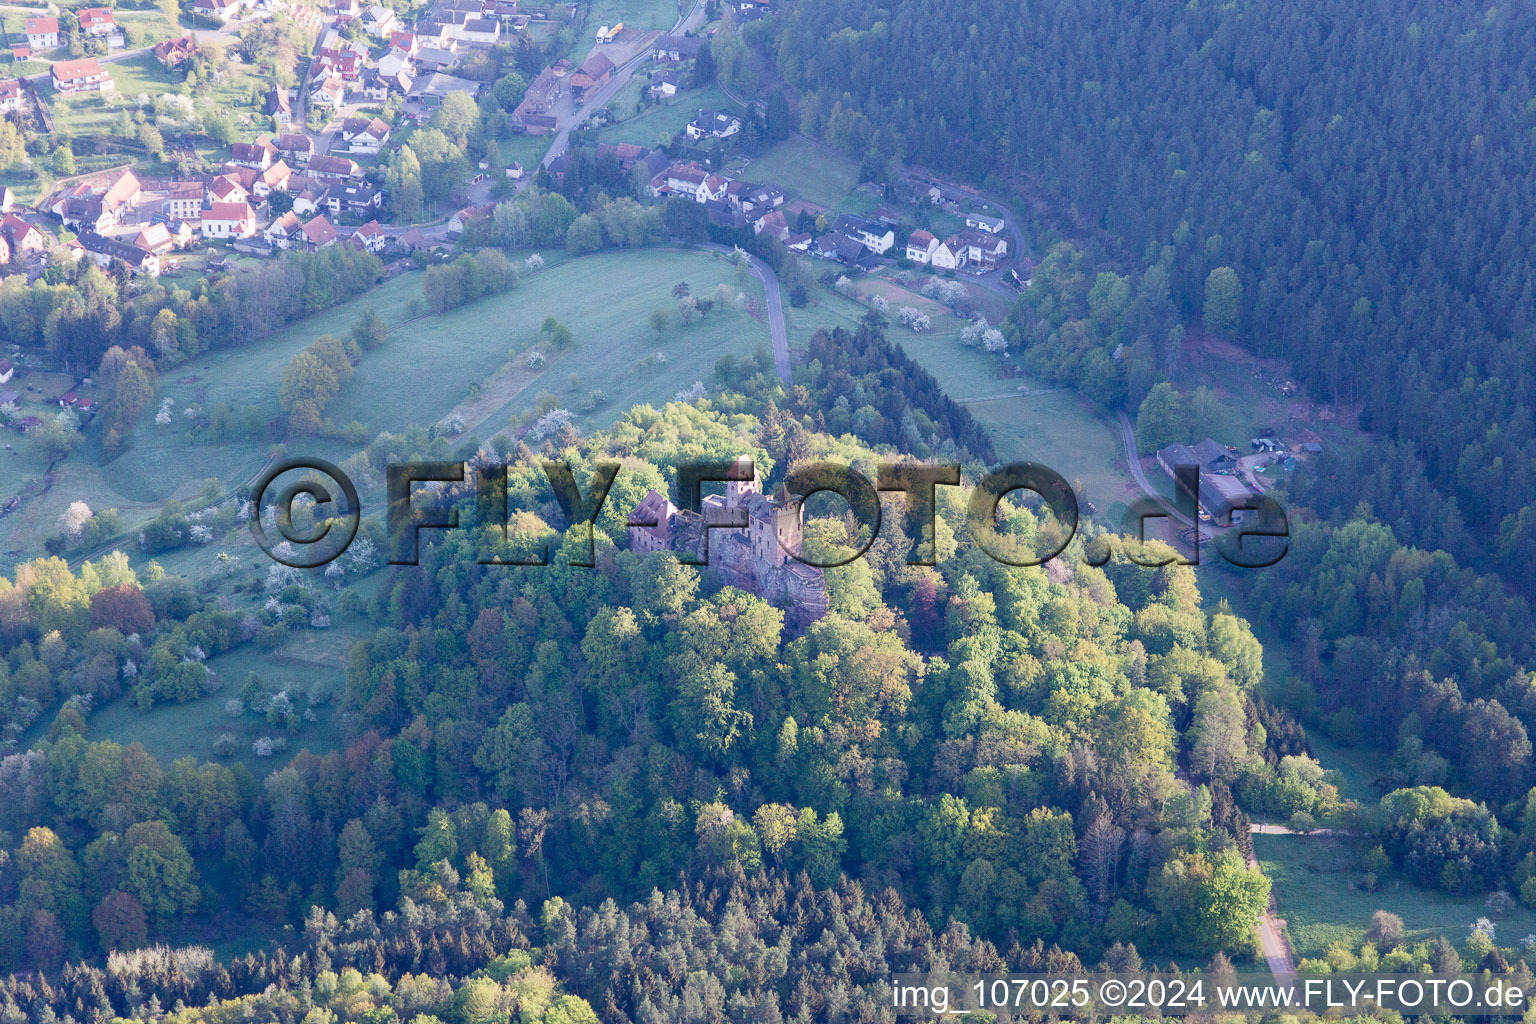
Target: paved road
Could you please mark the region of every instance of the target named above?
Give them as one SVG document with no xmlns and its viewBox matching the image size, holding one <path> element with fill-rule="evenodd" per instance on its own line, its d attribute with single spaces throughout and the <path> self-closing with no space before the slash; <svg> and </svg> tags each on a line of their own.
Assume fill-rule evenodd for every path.
<svg viewBox="0 0 1536 1024">
<path fill-rule="evenodd" d="M 786 385 L 792 382 L 791 367 L 786 325 L 783 310 L 781 289 L 775 272 L 768 264 L 755 256 L 750 256 L 752 272 L 764 286 L 766 311 L 772 345 L 776 374 Z M 716 243 L 705 243 L 704 248 L 729 255 L 735 249 Z"/>
<path fill-rule="evenodd" d="M 541 163 L 546 168 L 567 149 L 570 132 L 585 122 L 592 114 L 606 106 L 623 88 L 641 65 L 649 58 L 652 48 L 648 46 L 612 73 L 609 81 L 592 93 L 575 113 L 561 122 Z M 702 24 L 704 19 L 704 0 L 697 0 L 693 7 L 676 21 L 669 34 L 682 34 Z M 532 183 L 532 175 L 525 175 L 518 185 L 518 192 Z"/>
<path fill-rule="evenodd" d="M 1155 489 L 1146 476 L 1142 468 L 1136 446 L 1133 427 L 1126 413 L 1122 411 L 1119 415 L 1120 430 L 1129 469 L 1137 485 L 1144 494 L 1156 500 L 1173 520 L 1187 528 L 1196 524 Z"/>
<path fill-rule="evenodd" d="M 756 257 L 752 257 L 753 272 L 763 284 L 766 298 L 766 307 L 772 343 L 776 373 L 785 384 L 791 383 L 791 371 L 786 329 L 783 311 L 781 291 L 776 275 L 772 268 Z"/>
</svg>

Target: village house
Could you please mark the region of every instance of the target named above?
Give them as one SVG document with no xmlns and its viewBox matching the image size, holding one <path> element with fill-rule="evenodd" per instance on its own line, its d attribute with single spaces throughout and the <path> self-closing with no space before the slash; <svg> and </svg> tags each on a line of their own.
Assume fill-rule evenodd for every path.
<svg viewBox="0 0 1536 1024">
<path fill-rule="evenodd" d="M 306 177 L 302 188 L 297 183 L 300 177 L 296 175 L 290 182 L 290 191 L 293 203 L 292 211 L 304 218 L 318 212 L 327 202 L 329 187 L 323 183 Z"/>
<path fill-rule="evenodd" d="M 303 167 L 307 165 L 313 152 L 313 142 L 307 135 L 300 133 L 284 133 L 279 136 L 277 143 L 278 150 L 283 159 L 293 167 Z"/>
<path fill-rule="evenodd" d="M 978 212 L 973 212 L 966 215 L 966 226 L 984 231 L 990 234 L 998 234 L 1005 228 L 1005 222 L 1003 218 Z"/>
<path fill-rule="evenodd" d="M 709 174 L 699 186 L 694 197 L 698 202 L 724 202 L 730 180 L 719 174 Z"/>
<path fill-rule="evenodd" d="M 168 69 L 176 69 L 198 52 L 197 42 L 190 33 L 175 39 L 165 40 L 155 45 L 152 52 L 154 57 L 160 64 Z"/>
<path fill-rule="evenodd" d="M 698 37 L 667 35 L 661 35 L 654 43 L 654 51 L 658 60 L 674 62 L 678 62 L 695 59 L 708 41 Z"/>
<path fill-rule="evenodd" d="M 120 33 L 112 11 L 104 7 L 79 8 L 76 15 L 82 34 L 94 37 L 107 37 L 118 36 L 120 45 Z"/>
<path fill-rule="evenodd" d="M 114 89 L 114 81 L 94 56 L 75 60 L 60 61 L 53 64 L 51 68 L 54 89 L 61 94 L 75 94 L 94 91 L 108 92 Z"/>
<path fill-rule="evenodd" d="M 255 194 L 256 185 L 262 173 L 251 167 L 227 163 L 221 169 L 221 176 L 228 178 L 239 186 L 248 197 Z"/>
<path fill-rule="evenodd" d="M 327 189 L 322 205 L 326 207 L 334 214 L 346 214 L 359 217 L 379 208 L 382 204 L 382 194 L 365 183 L 349 182 L 336 184 Z"/>
<path fill-rule="evenodd" d="M 909 236 L 906 245 L 906 257 L 911 261 L 922 264 L 927 264 L 931 262 L 934 252 L 939 246 L 939 240 L 930 232 L 923 229 L 914 230 Z"/>
<path fill-rule="evenodd" d="M 460 234 L 466 229 L 470 222 L 479 217 L 489 215 L 494 208 L 493 206 L 471 206 L 458 210 L 450 219 L 447 226 L 450 233 L 455 235 Z"/>
<path fill-rule="evenodd" d="M 679 87 L 680 75 L 673 71 L 659 70 L 652 73 L 650 79 L 649 92 L 653 95 L 669 98 L 675 96 Z"/>
<path fill-rule="evenodd" d="M 197 17 L 213 19 L 221 23 L 238 16 L 244 6 L 243 0 L 194 0 L 188 9 L 191 14 Z"/>
<path fill-rule="evenodd" d="M 950 270 L 958 269 L 963 266 L 966 260 L 969 247 L 962 242 L 958 234 L 945 239 L 932 250 L 930 261 L 935 268 Z"/>
<path fill-rule="evenodd" d="M 0 80 L 0 113 L 11 113 L 20 112 L 22 105 L 22 92 L 21 83 L 15 79 Z"/>
<path fill-rule="evenodd" d="M 447 71 L 457 64 L 460 59 L 456 49 L 449 45 L 434 45 L 423 45 L 413 59 L 414 69 L 423 75 Z"/>
<path fill-rule="evenodd" d="M 742 209 L 749 215 L 758 215 L 782 207 L 786 199 L 783 189 L 775 184 L 762 184 L 760 185 L 748 185 L 739 193 L 738 202 Z"/>
<path fill-rule="evenodd" d="M 77 240 L 93 262 L 104 269 L 110 267 L 114 260 L 123 261 L 131 271 L 157 277 L 160 272 L 160 262 L 157 254 L 124 242 L 84 230 L 78 235 Z"/>
<path fill-rule="evenodd" d="M 565 92 L 565 79 L 556 73 L 552 67 L 545 67 L 529 86 L 523 98 L 511 115 L 512 130 L 541 135 L 555 129 L 555 118 L 549 113 Z"/>
<path fill-rule="evenodd" d="M 753 230 L 755 234 L 761 235 L 765 234 L 782 241 L 790 235 L 787 220 L 783 212 L 779 210 L 772 210 L 753 222 Z"/>
<path fill-rule="evenodd" d="M 272 165 L 280 157 L 277 148 L 266 136 L 262 136 L 252 143 L 238 142 L 232 143 L 230 163 L 259 170 L 264 170 Z"/>
<path fill-rule="evenodd" d="M 24 29 L 28 46 L 34 51 L 52 49 L 60 46 L 60 33 L 58 19 L 54 17 L 25 18 Z"/>
<path fill-rule="evenodd" d="M 0 384 L 8 383 L 14 377 L 14 367 L 9 359 L 0 358 Z"/>
<path fill-rule="evenodd" d="M 376 155 L 387 141 L 390 134 L 390 127 L 380 118 L 359 118 L 347 118 L 342 125 L 341 133 L 351 153 L 366 155 Z"/>
<path fill-rule="evenodd" d="M 832 230 L 857 239 L 877 255 L 884 255 L 894 244 L 894 231 L 885 225 L 860 217 L 849 214 L 844 214 L 837 217 L 832 226 Z"/>
<path fill-rule="evenodd" d="M 632 170 L 652 152 L 648 147 L 632 143 L 600 143 L 597 147 L 595 153 L 597 160 L 601 161 L 611 155 L 617 162 L 621 171 L 627 172 Z"/>
<path fill-rule="evenodd" d="M 14 256 L 23 256 L 31 252 L 45 252 L 49 245 L 50 239 L 48 235 L 35 225 L 30 223 L 13 213 L 8 213 L 0 223 L 0 227 L 9 243 Z"/>
<path fill-rule="evenodd" d="M 391 8 L 375 5 L 371 5 L 364 8 L 360 16 L 360 22 L 364 30 L 373 37 L 382 39 L 387 38 L 399 27 L 399 20 Z"/>
<path fill-rule="evenodd" d="M 290 126 L 292 122 L 292 106 L 290 94 L 286 88 L 274 84 L 265 95 L 262 112 L 273 119 L 274 124 L 280 131 Z"/>
<path fill-rule="evenodd" d="M 1006 239 L 978 228 L 967 228 L 954 237 L 956 241 L 965 248 L 965 262 L 978 269 L 987 270 L 994 269 L 1006 261 L 1008 248 Z"/>
<path fill-rule="evenodd" d="M 467 43 L 479 46 L 491 46 L 496 44 L 500 37 L 502 25 L 499 20 L 480 17 L 467 17 L 453 27 L 453 36 Z"/>
<path fill-rule="evenodd" d="M 318 105 L 335 109 L 344 105 L 346 92 L 346 82 L 338 75 L 330 75 L 322 80 L 312 91 L 311 100 Z"/>
<path fill-rule="evenodd" d="M 200 228 L 202 236 L 207 239 L 228 238 L 245 238 L 253 236 L 258 229 L 254 212 L 247 201 L 233 202 L 212 202 L 202 213 Z"/>
<path fill-rule="evenodd" d="M 863 271 L 874 269 L 878 264 L 878 258 L 857 238 L 838 231 L 830 231 L 814 240 L 809 247 L 809 253 L 818 258 L 837 263 L 854 270 Z"/>
<path fill-rule="evenodd" d="M 410 31 L 396 31 L 391 34 L 389 41 L 391 52 L 401 53 L 410 58 L 414 58 L 420 49 L 420 43 L 416 34 Z"/>
<path fill-rule="evenodd" d="M 328 181 L 340 181 L 361 177 L 361 167 L 351 158 L 328 155 L 311 156 L 307 166 L 307 173 L 313 177 Z"/>
<path fill-rule="evenodd" d="M 669 194 L 695 199 L 703 183 L 712 175 L 695 162 L 673 163 L 652 182 L 653 193 L 659 196 Z"/>
<path fill-rule="evenodd" d="M 379 59 L 375 67 L 376 77 L 381 77 L 387 79 L 395 78 L 402 73 L 415 72 L 415 65 L 411 57 L 399 51 L 391 50 Z M 370 77 L 365 70 L 363 78 L 365 85 Z"/>
<path fill-rule="evenodd" d="M 16 199 L 13 191 L 8 186 L 0 185 L 0 214 L 8 213 L 12 211 L 16 205 Z"/>
<path fill-rule="evenodd" d="M 361 251 L 380 252 L 388 245 L 388 237 L 377 220 L 372 220 L 356 229 L 347 241 L 348 246 Z"/>
<path fill-rule="evenodd" d="M 49 209 L 69 227 L 81 226 L 92 231 L 103 231 L 115 225 L 127 209 L 142 199 L 143 191 L 139 179 L 130 171 L 125 170 L 103 188 L 102 178 L 81 181 L 59 196 Z"/>
<path fill-rule="evenodd" d="M 694 139 L 709 138 L 729 138 L 742 131 L 742 124 L 739 118 L 715 110 L 700 109 L 697 117 L 686 126 L 687 137 Z"/>
<path fill-rule="evenodd" d="M 115 218 L 112 212 L 105 208 L 99 196 L 72 196 L 66 197 L 55 204 L 54 209 L 65 227 L 78 231 L 102 232 L 109 230 L 115 223 Z"/>
<path fill-rule="evenodd" d="M 174 249 L 176 242 L 166 223 L 152 223 L 137 234 L 132 243 L 135 247 L 158 256 L 164 255 Z"/>
<path fill-rule="evenodd" d="M 272 221 L 262 233 L 264 240 L 270 245 L 278 249 L 288 249 L 296 235 L 300 232 L 302 223 L 299 214 L 291 209 Z"/>
<path fill-rule="evenodd" d="M 308 221 L 302 226 L 299 240 L 303 247 L 310 250 L 319 250 L 335 243 L 340 234 L 325 216 L 319 215 Z"/>
<path fill-rule="evenodd" d="M 256 196 L 264 198 L 275 191 L 287 192 L 293 171 L 280 158 L 275 164 L 263 171 L 254 184 L 253 192 Z"/>
<path fill-rule="evenodd" d="M 204 203 L 226 203 L 245 202 L 251 194 L 233 174 L 221 174 L 207 182 L 204 189 Z"/>
</svg>

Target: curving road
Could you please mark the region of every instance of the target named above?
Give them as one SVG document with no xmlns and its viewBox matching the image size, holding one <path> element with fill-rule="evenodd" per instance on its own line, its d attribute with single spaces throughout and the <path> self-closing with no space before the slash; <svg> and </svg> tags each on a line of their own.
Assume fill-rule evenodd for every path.
<svg viewBox="0 0 1536 1024">
<path fill-rule="evenodd" d="M 791 383 L 791 370 L 786 328 L 783 311 L 781 291 L 776 274 L 765 262 L 754 256 L 751 261 L 754 274 L 763 285 L 766 299 L 766 309 L 770 331 L 776 373 L 785 384 Z"/>
<path fill-rule="evenodd" d="M 772 345 L 776 374 L 786 385 L 792 382 L 791 366 L 780 286 L 775 272 L 772 267 L 758 257 L 749 254 L 753 274 L 764 286 L 766 312 Z M 705 249 L 725 254 L 734 252 L 733 248 L 717 243 L 704 243 Z"/>
<path fill-rule="evenodd" d="M 1158 502 L 1165 510 L 1170 518 L 1186 527 L 1195 525 L 1193 521 L 1157 491 L 1147 478 L 1141 466 L 1136 446 L 1133 427 L 1126 413 L 1122 411 L 1118 417 L 1121 434 L 1129 470 L 1137 485 L 1144 494 Z"/>
</svg>

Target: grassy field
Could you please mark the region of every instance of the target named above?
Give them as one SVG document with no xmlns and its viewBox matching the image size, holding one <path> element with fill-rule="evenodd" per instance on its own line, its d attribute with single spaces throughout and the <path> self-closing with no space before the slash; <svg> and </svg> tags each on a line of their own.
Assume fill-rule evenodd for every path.
<svg viewBox="0 0 1536 1024">
<path fill-rule="evenodd" d="M 1117 427 L 1094 413 L 1085 400 L 1069 390 L 1009 398 L 1021 389 L 1032 392 L 1049 389 L 1025 376 L 1000 377 L 998 358 L 959 344 L 958 335 L 964 322 L 942 305 L 904 288 L 883 272 L 853 280 L 858 294 L 882 294 L 893 310 L 909 304 L 931 315 L 934 331 L 917 335 L 893 323 L 887 334 L 933 375 L 949 395 L 959 401 L 1000 396 L 999 400 L 967 402 L 971 414 L 991 432 L 999 459 L 1021 458 L 1044 462 L 1070 480 L 1080 480 L 1101 513 L 1118 523 L 1119 506 L 1136 494 L 1126 472 Z M 816 283 L 808 289 L 811 301 L 803 308 L 784 307 L 791 346 L 803 348 L 816 330 L 825 327 L 855 328 L 869 308 Z M 818 273 L 827 265 L 812 260 L 812 269 Z M 989 307 L 987 313 L 1001 317 L 1002 309 Z"/>
<path fill-rule="evenodd" d="M 858 183 L 858 166 L 853 162 L 795 138 L 791 138 L 771 148 L 748 163 L 742 175 L 749 180 L 777 183 L 793 196 L 828 207 L 837 212 L 865 212 L 879 203 L 875 198 L 855 191 Z"/>
<path fill-rule="evenodd" d="M 706 88 L 682 91 L 672 98 L 649 108 L 639 115 L 601 129 L 595 134 L 599 142 L 615 143 L 627 142 L 653 147 L 662 135 L 680 135 L 701 109 L 714 109 L 738 114 L 742 113 L 742 108 L 728 97 L 718 86 L 712 85 Z"/>
<path fill-rule="evenodd" d="M 972 415 L 991 432 L 998 457 L 1004 461 L 1026 459 L 1046 464 L 1070 481 L 1080 481 L 1103 518 L 1118 524 L 1121 505 L 1136 494 L 1125 470 L 1122 448 L 1116 426 L 1095 414 L 1085 399 L 1070 390 L 1053 390 L 1023 375 L 1004 379 L 997 374 L 997 357 L 961 345 L 954 333 L 942 334 L 937 326 L 933 334 L 893 334 L 910 356 L 933 374 L 951 397 L 966 404 Z M 1013 397 L 1021 388 L 1029 392 L 1048 392 Z M 997 396 L 996 400 L 970 401 Z"/>
<path fill-rule="evenodd" d="M 1488 914 L 1482 897 L 1458 897 L 1421 888 L 1388 876 L 1377 893 L 1360 890 L 1356 855 L 1347 842 L 1319 836 L 1282 836 L 1260 835 L 1253 837 L 1261 866 L 1272 881 L 1274 893 L 1298 957 L 1320 957 L 1334 942 L 1343 942 L 1355 950 L 1360 946 L 1372 912 L 1382 908 L 1403 918 L 1407 939 L 1416 941 L 1443 934 L 1462 947 L 1472 922 Z M 1536 932 L 1536 912 L 1521 906 L 1496 923 L 1495 940 L 1502 946 L 1516 945 L 1523 936 Z"/>
<path fill-rule="evenodd" d="M 497 145 L 504 161 L 521 163 L 527 175 L 535 174 L 538 165 L 549 148 L 549 142 L 547 137 L 529 135 L 521 135 L 497 140 Z"/>
<path fill-rule="evenodd" d="M 686 279 L 697 296 L 711 295 L 720 284 L 743 288 L 734 269 L 712 254 L 641 249 L 552 264 L 509 292 L 439 316 L 427 316 L 392 334 L 388 345 L 366 356 L 327 413 L 335 423 L 361 422 L 369 435 L 435 423 L 463 404 L 468 434 L 484 441 L 533 408 L 546 393 L 573 411 L 582 430 L 604 427 L 634 403 L 667 401 L 696 380 L 710 381 L 714 362 L 727 353 L 746 354 L 767 341 L 766 326 L 734 306 L 719 307 L 708 319 L 683 328 L 676 322 L 672 286 Z M 217 443 L 200 440 L 186 431 L 184 409 L 228 405 L 238 427 L 248 406 L 264 420 L 278 413 L 278 388 L 288 360 L 324 333 L 343 335 L 370 305 L 392 326 L 404 324 L 421 295 L 421 276 L 414 274 L 395 279 L 353 302 L 305 320 L 254 345 L 204 354 L 163 374 L 157 400 L 144 412 L 129 447 L 117 457 L 105 458 L 96 428 L 87 432 L 87 444 L 59 466 L 48 494 L 28 498 L 17 512 L 0 522 L 0 551 L 17 549 L 34 558 L 67 504 L 84 499 L 93 509 L 118 508 L 127 529 L 152 517 L 166 499 L 190 500 L 212 479 L 225 492 L 252 478 L 270 455 L 270 443 L 237 429 L 235 437 Z M 568 350 L 549 352 L 547 364 L 535 374 L 521 361 L 498 375 L 511 355 L 536 343 L 541 321 L 551 314 L 571 327 L 576 341 Z M 37 480 L 44 469 L 25 440 L 7 438 L 15 449 L 0 454 L 21 480 Z M 342 441 L 316 438 L 295 440 L 290 450 L 340 461 L 358 449 Z M 654 309 L 667 309 L 672 323 L 659 343 L 647 320 Z M 176 561 L 212 560 L 217 545 L 176 554 Z M 172 400 L 173 424 L 154 424 L 161 398 Z M 605 391 L 608 401 L 593 410 L 579 410 L 591 390 Z M 755 304 L 761 306 L 760 286 L 749 276 L 744 287 Z M 639 367 L 640 360 L 659 351 L 666 362 Z M 472 384 L 485 383 L 472 397 Z"/>
<path fill-rule="evenodd" d="M 374 625 L 358 619 L 323 631 L 300 630 L 274 651 L 245 646 L 208 662 L 220 681 L 219 691 L 186 704 L 163 704 L 142 712 L 125 696 L 95 711 L 90 718 L 91 738 L 140 743 L 166 765 L 178 757 L 192 756 L 202 760 L 214 760 L 213 743 L 221 733 L 233 733 L 239 742 L 234 760 L 246 765 L 258 778 L 282 764 L 301 748 L 320 754 L 339 747 L 344 739 L 337 717 L 344 681 L 347 654 L 353 642 L 373 633 Z M 307 707 L 309 694 L 321 695 L 322 701 L 312 707 L 317 721 L 307 722 L 296 735 L 287 735 L 285 727 L 268 725 L 265 718 L 248 711 L 232 718 L 226 711 L 226 701 L 238 696 L 249 673 L 256 673 L 268 689 L 288 689 L 296 707 Z M 287 750 L 266 758 L 256 756 L 251 744 L 263 736 L 287 736 Z"/>
</svg>

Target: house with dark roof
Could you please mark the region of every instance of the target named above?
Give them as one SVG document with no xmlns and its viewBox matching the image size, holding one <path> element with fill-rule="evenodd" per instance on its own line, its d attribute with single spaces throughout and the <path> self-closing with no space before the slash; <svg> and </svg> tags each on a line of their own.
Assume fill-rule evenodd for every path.
<svg viewBox="0 0 1536 1024">
<path fill-rule="evenodd" d="M 858 239 L 868 248 L 876 254 L 882 255 L 894 245 L 894 232 L 889 226 L 850 214 L 842 214 L 837 217 L 832 226 L 833 230 Z"/>
<path fill-rule="evenodd" d="M 650 77 L 649 92 L 653 95 L 669 98 L 676 95 L 681 83 L 681 76 L 675 71 L 659 70 L 652 73 Z"/>
<path fill-rule="evenodd" d="M 678 62 L 695 59 L 708 41 L 698 37 L 669 35 L 659 36 L 653 45 L 657 59 L 665 61 Z"/>
<path fill-rule="evenodd" d="M 325 180 L 338 181 L 362 177 L 361 167 L 349 158 L 325 154 L 309 158 L 307 169 L 309 175 Z"/>
<path fill-rule="evenodd" d="M 742 124 L 739 118 L 714 110 L 700 109 L 697 117 L 686 126 L 687 137 L 694 139 L 711 138 L 729 138 L 739 133 L 742 129 Z"/>
<path fill-rule="evenodd" d="M 116 261 L 124 262 L 132 271 L 158 277 L 160 271 L 160 257 L 155 253 L 115 239 L 105 237 L 90 231 L 81 231 L 76 238 L 97 265 L 106 268 Z"/>
</svg>

